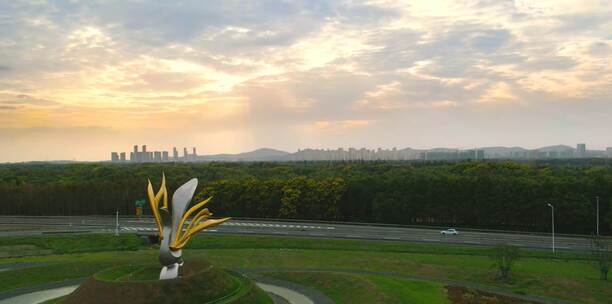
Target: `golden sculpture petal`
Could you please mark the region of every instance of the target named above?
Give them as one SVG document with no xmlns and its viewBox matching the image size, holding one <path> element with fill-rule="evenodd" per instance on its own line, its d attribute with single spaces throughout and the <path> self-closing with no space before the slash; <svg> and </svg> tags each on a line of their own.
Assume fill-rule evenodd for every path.
<svg viewBox="0 0 612 304">
<path fill-rule="evenodd" d="M 185 222 L 191 214 L 203 206 L 207 203 L 213 198 L 209 196 L 209 198 L 197 204 L 192 207 L 184 214 L 179 223 L 178 228 L 177 234 L 175 240 L 177 240 L 181 239 L 181 235 L 183 234 L 183 226 Z"/>
<path fill-rule="evenodd" d="M 160 189 L 155 198 L 156 198 L 156 202 L 159 204 L 163 197 L 163 208 L 169 209 L 168 208 L 168 196 L 166 187 L 165 174 L 162 174 L 162 181 L 160 187 Z"/>
<path fill-rule="evenodd" d="M 154 194 L 153 188 L 150 180 L 148 180 L 148 187 L 147 191 L 150 207 L 151 205 L 152 212 L 154 216 L 158 230 L 158 235 L 161 237 L 163 234 L 163 229 L 161 224 L 161 220 L 158 208 L 158 204 L 159 202 Z"/>
<path fill-rule="evenodd" d="M 191 237 L 192 236 L 198 232 L 202 230 L 216 226 L 230 219 L 232 219 L 228 217 L 228 218 L 219 219 L 215 220 L 208 220 L 201 224 L 197 226 L 193 227 L 188 231 L 186 231 L 186 233 L 182 241 L 177 243 L 177 242 L 174 243 L 169 247 L 173 250 L 178 250 L 184 247 Z"/>
<path fill-rule="evenodd" d="M 192 226 L 197 226 L 198 223 L 203 219 L 205 219 L 211 216 L 212 215 L 207 208 L 204 208 L 193 217 L 191 221 L 188 225 L 185 231 L 189 231 Z M 179 239 L 179 241 L 183 241 L 181 240 Z"/>
</svg>

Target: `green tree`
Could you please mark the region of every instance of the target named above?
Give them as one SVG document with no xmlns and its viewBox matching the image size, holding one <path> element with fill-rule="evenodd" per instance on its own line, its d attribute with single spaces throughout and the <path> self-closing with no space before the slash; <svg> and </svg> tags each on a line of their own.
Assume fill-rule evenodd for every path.
<svg viewBox="0 0 612 304">
<path fill-rule="evenodd" d="M 498 271 L 498 278 L 503 281 L 509 280 L 510 276 L 510 272 L 514 264 L 520 257 L 520 251 L 518 247 L 512 245 L 506 244 L 499 244 L 494 247 L 490 256 L 494 261 L 493 265 Z"/>
<path fill-rule="evenodd" d="M 282 188 L 281 207 L 279 211 L 279 217 L 288 218 L 294 218 L 296 217 L 301 193 L 300 190 L 289 187 L 291 186 L 286 186 Z"/>
<path fill-rule="evenodd" d="M 601 280 L 608 281 L 608 275 L 612 261 L 612 252 L 610 247 L 608 243 L 604 239 L 599 236 L 594 236 L 592 240 L 591 258 L 594 264 L 600 272 L 600 276 Z"/>
</svg>

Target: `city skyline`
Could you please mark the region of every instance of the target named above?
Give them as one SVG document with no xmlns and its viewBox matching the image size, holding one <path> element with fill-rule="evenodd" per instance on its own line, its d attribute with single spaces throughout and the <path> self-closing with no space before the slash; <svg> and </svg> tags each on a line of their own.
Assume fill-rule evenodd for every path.
<svg viewBox="0 0 612 304">
<path fill-rule="evenodd" d="M 114 163 L 181 162 L 226 161 L 344 161 L 370 161 L 435 160 L 476 160 L 499 159 L 529 160 L 544 159 L 608 158 L 612 158 L 612 146 L 602 150 L 591 149 L 584 143 L 579 143 L 574 147 L 563 145 L 558 145 L 527 149 L 518 146 L 508 147 L 478 147 L 466 149 L 440 147 L 431 149 L 414 149 L 409 147 L 401 148 L 383 148 L 379 147 L 374 149 L 367 148 L 343 147 L 330 149 L 310 148 L 299 149 L 294 152 L 290 152 L 267 148 L 261 148 L 236 154 L 227 153 L 221 154 L 211 154 L 197 155 L 195 146 L 189 153 L 187 147 L 183 147 L 182 157 L 179 153 L 177 147 L 172 147 L 172 156 L 167 150 L 157 151 L 147 150 L 147 145 L 142 145 L 139 152 L 139 145 L 134 145 L 128 159 L 126 152 L 111 152 L 110 161 Z"/>
<path fill-rule="evenodd" d="M 541 146 L 584 142 L 601 150 L 611 146 L 612 112 L 612 5 L 602 0 L 568 1 L 409 1 L 379 0 L 375 1 L 302 1 L 282 2 L 250 1 L 247 6 L 225 1 L 184 1 L 179 5 L 157 1 L 119 2 L 5 1 L 0 6 L 0 162 L 65 159 L 106 160 L 109 152 L 142 141 L 154 148 L 171 143 L 179 147 L 195 145 L 208 153 L 236 153 L 266 146 L 293 152 L 302 147 L 390 147 L 404 145 L 418 147 Z"/>
</svg>

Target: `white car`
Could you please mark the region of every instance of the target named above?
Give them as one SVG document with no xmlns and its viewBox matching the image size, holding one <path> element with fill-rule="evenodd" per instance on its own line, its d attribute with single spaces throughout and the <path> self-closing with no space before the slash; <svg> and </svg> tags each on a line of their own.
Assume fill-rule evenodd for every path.
<svg viewBox="0 0 612 304">
<path fill-rule="evenodd" d="M 449 229 L 443 230 L 439 233 L 442 235 L 458 235 L 458 233 L 455 228 L 451 228 Z"/>
</svg>

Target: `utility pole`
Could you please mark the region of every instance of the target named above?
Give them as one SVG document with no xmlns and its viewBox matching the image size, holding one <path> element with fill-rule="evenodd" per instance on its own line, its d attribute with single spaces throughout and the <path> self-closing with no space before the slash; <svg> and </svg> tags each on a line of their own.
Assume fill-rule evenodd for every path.
<svg viewBox="0 0 612 304">
<path fill-rule="evenodd" d="M 552 204 L 548 203 L 548 206 L 551 207 L 552 217 L 552 249 L 553 255 L 555 252 L 555 232 L 554 215 L 554 207 Z"/>
<path fill-rule="evenodd" d="M 597 207 L 597 215 L 596 226 L 597 224 L 596 231 L 596 235 L 599 236 L 599 196 L 596 197 Z"/>
<path fill-rule="evenodd" d="M 117 209 L 116 214 L 116 225 L 115 236 L 119 236 L 119 226 L 118 213 L 119 213 Z"/>
</svg>

